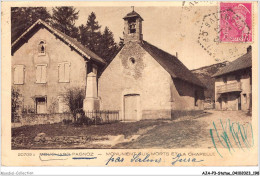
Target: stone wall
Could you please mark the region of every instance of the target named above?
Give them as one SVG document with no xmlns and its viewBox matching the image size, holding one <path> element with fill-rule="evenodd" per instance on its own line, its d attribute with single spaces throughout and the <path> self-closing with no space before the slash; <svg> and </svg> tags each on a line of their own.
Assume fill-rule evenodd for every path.
<svg viewBox="0 0 260 176">
<path fill-rule="evenodd" d="M 70 113 L 57 113 L 55 114 L 23 114 L 20 118 L 20 123 L 16 123 L 12 124 L 12 127 L 17 127 L 29 125 L 47 124 L 58 123 L 63 121 L 64 119 L 69 120 L 73 120 L 73 115 Z"/>
</svg>

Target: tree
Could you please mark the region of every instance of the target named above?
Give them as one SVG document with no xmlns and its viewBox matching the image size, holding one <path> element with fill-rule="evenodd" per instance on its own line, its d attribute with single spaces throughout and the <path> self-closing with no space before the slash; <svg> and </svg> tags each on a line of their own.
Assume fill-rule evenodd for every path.
<svg viewBox="0 0 260 176">
<path fill-rule="evenodd" d="M 99 52 L 101 57 L 103 58 L 109 63 L 113 58 L 118 49 L 118 47 L 114 39 L 113 33 L 110 31 L 108 27 L 105 27 L 104 31 L 101 37 L 100 49 Z"/>
<path fill-rule="evenodd" d="M 39 19 L 41 19 L 46 22 L 49 23 L 51 18 L 51 16 L 45 7 L 12 7 L 11 10 L 11 38 L 12 42 L 14 41 L 28 28 Z"/>
<path fill-rule="evenodd" d="M 89 16 L 87 21 L 86 24 L 87 25 L 82 25 L 79 27 L 80 35 L 80 41 L 83 45 L 87 47 L 94 52 L 98 54 L 97 52 L 99 51 L 101 36 L 100 27 L 101 29 L 101 27 L 96 20 L 96 16 L 94 12 L 92 12 Z"/>
<path fill-rule="evenodd" d="M 79 11 L 75 11 L 77 10 L 73 7 L 54 7 L 56 8 L 52 8 L 53 13 L 52 18 L 52 26 L 60 31 L 73 38 L 77 38 L 78 36 L 78 29 L 75 25 L 75 22 L 78 18 Z"/>
<path fill-rule="evenodd" d="M 73 114 L 74 120 L 75 121 L 77 111 L 81 110 L 83 107 L 83 102 L 85 97 L 85 93 L 84 89 L 75 87 L 73 88 L 71 88 L 67 89 L 63 96 L 64 100 L 64 101 L 69 108 L 70 112 Z"/>
<path fill-rule="evenodd" d="M 106 27 L 105 28 L 102 34 L 101 31 L 101 26 L 96 19 L 96 15 L 93 11 L 89 16 L 86 25 L 82 25 L 79 27 L 79 31 L 80 35 L 79 40 L 83 45 L 87 47 L 98 55 L 102 58 L 108 62 L 110 62 L 113 56 L 114 56 L 118 49 L 117 43 L 115 42 L 113 34 L 109 29 L 110 28 Z"/>
</svg>

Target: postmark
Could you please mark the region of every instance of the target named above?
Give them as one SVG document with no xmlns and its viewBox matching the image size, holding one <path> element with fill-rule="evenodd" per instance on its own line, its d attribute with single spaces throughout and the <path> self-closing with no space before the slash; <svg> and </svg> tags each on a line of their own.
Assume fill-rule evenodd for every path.
<svg viewBox="0 0 260 176">
<path fill-rule="evenodd" d="M 252 42 L 252 4 L 250 3 L 227 3 L 221 2 L 220 5 L 220 12 L 221 10 L 220 17 L 220 24 L 219 22 L 220 28 L 220 41 L 223 42 Z"/>
<path fill-rule="evenodd" d="M 198 38 L 198 42 L 201 47 L 207 52 L 209 56 L 213 57 L 216 61 L 224 61 L 230 59 L 236 58 L 242 55 L 243 54 L 244 46 L 245 48 L 244 42 L 234 42 L 231 46 L 231 44 L 227 42 L 223 42 L 223 40 L 221 40 L 222 35 L 226 29 L 222 28 L 220 28 L 219 23 L 223 19 L 228 18 L 231 16 L 236 16 L 237 14 L 232 9 L 228 8 L 223 10 L 212 13 L 204 16 L 202 21 Z"/>
</svg>

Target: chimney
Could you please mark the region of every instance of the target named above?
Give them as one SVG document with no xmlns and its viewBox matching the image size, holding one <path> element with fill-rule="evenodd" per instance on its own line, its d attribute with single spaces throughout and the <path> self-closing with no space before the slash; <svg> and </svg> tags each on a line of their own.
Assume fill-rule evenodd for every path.
<svg viewBox="0 0 260 176">
<path fill-rule="evenodd" d="M 247 52 L 250 52 L 252 50 L 252 46 L 251 45 L 247 47 Z"/>
<path fill-rule="evenodd" d="M 178 52 L 176 52 L 176 58 L 178 58 Z"/>
</svg>

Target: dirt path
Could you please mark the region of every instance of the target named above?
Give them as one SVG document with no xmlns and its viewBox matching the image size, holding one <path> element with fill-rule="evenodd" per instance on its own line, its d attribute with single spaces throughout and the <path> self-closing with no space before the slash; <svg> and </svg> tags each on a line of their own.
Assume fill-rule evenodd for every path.
<svg viewBox="0 0 260 176">
<path fill-rule="evenodd" d="M 195 118 L 193 117 L 189 118 L 185 118 L 182 120 L 171 121 L 171 122 L 158 125 L 153 129 L 144 134 L 135 141 L 127 143 L 118 144 L 113 148 L 212 148 L 214 147 L 210 133 L 210 129 L 214 129 L 213 121 L 219 134 L 223 132 L 222 124 L 225 128 L 226 123 L 230 120 L 230 124 L 239 122 L 237 123 L 244 125 L 251 121 L 251 117 L 246 115 L 243 111 L 208 111 L 208 114 L 204 116 Z"/>
</svg>

